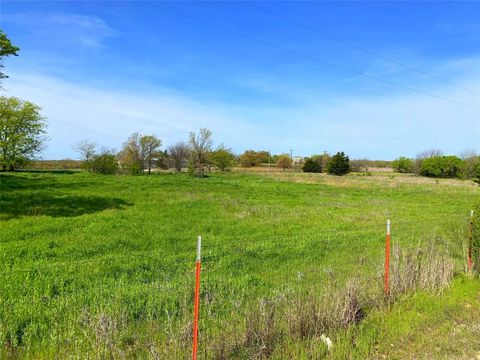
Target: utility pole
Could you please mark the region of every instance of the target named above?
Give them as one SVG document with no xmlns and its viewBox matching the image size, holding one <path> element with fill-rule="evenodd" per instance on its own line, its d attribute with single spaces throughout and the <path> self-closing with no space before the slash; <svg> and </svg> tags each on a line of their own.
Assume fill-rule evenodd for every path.
<svg viewBox="0 0 480 360">
<path fill-rule="evenodd" d="M 290 149 L 290 154 L 292 162 L 293 160 L 293 149 Z"/>
</svg>

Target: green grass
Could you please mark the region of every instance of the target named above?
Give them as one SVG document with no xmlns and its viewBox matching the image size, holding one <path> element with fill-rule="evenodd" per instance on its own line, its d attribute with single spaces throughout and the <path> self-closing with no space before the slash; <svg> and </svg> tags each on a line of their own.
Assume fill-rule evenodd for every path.
<svg viewBox="0 0 480 360">
<path fill-rule="evenodd" d="M 212 336 L 226 324 L 227 329 L 261 298 L 281 297 L 310 288 L 320 292 L 327 281 L 334 280 L 340 284 L 354 275 L 375 283 L 383 263 L 385 218 L 391 218 L 393 243 L 404 247 L 415 246 L 422 240 L 433 237 L 439 238 L 451 249 L 460 271 L 462 264 L 462 234 L 468 212 L 478 197 L 478 188 L 465 183 L 394 183 L 389 177 L 384 181 L 353 175 L 343 179 L 323 176 L 291 179 L 251 174 L 213 174 L 205 179 L 193 179 L 184 174 L 167 174 L 147 176 L 103 176 L 80 173 L 25 173 L 1 174 L 0 231 L 0 340 L 3 344 L 0 357 L 50 358 L 75 353 L 96 357 L 151 357 L 177 358 L 188 357 L 196 235 L 203 235 L 202 313 L 200 350 L 205 349 Z"/>
</svg>

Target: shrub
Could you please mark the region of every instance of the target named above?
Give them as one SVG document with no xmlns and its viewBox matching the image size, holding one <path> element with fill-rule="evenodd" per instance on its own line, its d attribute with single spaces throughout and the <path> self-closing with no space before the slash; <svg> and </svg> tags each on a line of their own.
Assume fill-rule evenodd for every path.
<svg viewBox="0 0 480 360">
<path fill-rule="evenodd" d="M 116 156 L 113 150 L 104 149 L 101 153 L 94 155 L 91 166 L 91 171 L 102 174 L 116 174 L 118 167 L 118 161 Z"/>
<path fill-rule="evenodd" d="M 350 172 L 350 161 L 348 156 L 343 152 L 338 152 L 338 153 L 331 157 L 330 161 L 328 163 L 327 168 L 327 172 L 334 175 L 341 176 L 346 174 Z"/>
<path fill-rule="evenodd" d="M 235 156 L 230 149 L 221 146 L 212 152 L 212 161 L 215 166 L 222 172 L 230 170 L 233 165 L 235 160 Z"/>
<path fill-rule="evenodd" d="M 395 172 L 404 173 L 411 173 L 413 169 L 413 161 L 410 159 L 406 157 L 399 157 L 392 162 L 392 166 Z"/>
<path fill-rule="evenodd" d="M 434 156 L 422 160 L 420 175 L 431 177 L 444 178 L 448 178 L 461 177 L 463 168 L 463 163 L 461 159 L 456 156 Z"/>
<path fill-rule="evenodd" d="M 320 163 L 311 158 L 307 158 L 302 168 L 303 171 L 305 172 L 316 173 L 320 173 L 322 170 Z"/>
</svg>

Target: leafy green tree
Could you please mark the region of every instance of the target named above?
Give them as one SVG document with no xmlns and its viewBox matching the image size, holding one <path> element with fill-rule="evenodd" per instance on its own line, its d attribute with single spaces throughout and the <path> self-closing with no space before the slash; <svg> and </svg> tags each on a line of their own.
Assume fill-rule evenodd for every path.
<svg viewBox="0 0 480 360">
<path fill-rule="evenodd" d="M 392 166 L 394 170 L 395 171 L 401 173 L 411 173 L 413 169 L 413 161 L 410 159 L 406 157 L 399 157 L 392 162 Z"/>
<path fill-rule="evenodd" d="M 233 165 L 235 160 L 235 156 L 232 152 L 231 149 L 226 148 L 222 145 L 212 152 L 212 158 L 214 166 L 215 166 L 223 172 L 231 169 Z"/>
<path fill-rule="evenodd" d="M 330 174 L 340 176 L 344 175 L 350 172 L 350 161 L 348 156 L 343 152 L 337 152 L 334 156 L 333 155 L 327 165 L 327 170 L 328 174 Z"/>
<path fill-rule="evenodd" d="M 119 154 L 119 159 L 121 166 L 131 174 L 136 174 L 143 173 L 146 168 L 151 175 L 151 169 L 154 161 L 163 157 L 163 153 L 159 150 L 162 143 L 160 139 L 153 135 L 142 135 L 137 132 L 131 135 L 123 145 L 121 152 Z"/>
<path fill-rule="evenodd" d="M 12 56 L 18 56 L 17 52 L 20 50 L 19 47 L 12 45 L 11 41 L 10 41 L 5 33 L 0 28 L 0 68 L 3 68 L 3 58 L 14 55 Z M 0 80 L 5 78 L 9 77 L 1 71 L 0 72 Z"/>
<path fill-rule="evenodd" d="M 152 162 L 157 159 L 158 160 L 162 155 L 160 151 L 160 146 L 161 148 L 162 143 L 160 139 L 153 135 L 144 135 L 139 138 L 139 143 L 140 153 L 142 165 L 142 170 L 146 167 L 150 176 L 151 172 Z"/>
<path fill-rule="evenodd" d="M 276 163 L 277 167 L 282 168 L 284 172 L 288 169 L 292 167 L 292 160 L 290 156 L 286 154 L 282 154 L 280 155 L 279 155 Z"/>
<path fill-rule="evenodd" d="M 17 166 L 25 163 L 32 159 L 44 148 L 44 144 L 46 131 L 46 123 L 40 112 L 40 107 L 30 102 L 14 97 L 10 97 L 0 96 L 0 163 L 4 171 L 8 169 L 13 172 Z"/>
<path fill-rule="evenodd" d="M 205 177 L 205 171 L 208 166 L 210 162 L 213 142 L 212 139 L 212 133 L 210 129 L 204 128 L 200 128 L 198 134 L 191 132 L 189 136 L 190 153 L 189 164 L 189 170 L 190 174 L 196 177 Z"/>
<path fill-rule="evenodd" d="M 311 158 L 307 158 L 302 168 L 303 172 L 320 173 L 322 170 L 320 163 Z"/>
<path fill-rule="evenodd" d="M 434 156 L 422 160 L 420 175 L 429 177 L 444 178 L 452 178 L 459 177 L 463 174 L 464 168 L 464 164 L 460 158 L 456 156 Z"/>
<path fill-rule="evenodd" d="M 117 157 L 114 150 L 105 148 L 103 148 L 100 153 L 94 155 L 92 160 L 91 167 L 92 171 L 96 173 L 103 174 L 115 174 L 117 171 L 119 166 Z"/>
</svg>

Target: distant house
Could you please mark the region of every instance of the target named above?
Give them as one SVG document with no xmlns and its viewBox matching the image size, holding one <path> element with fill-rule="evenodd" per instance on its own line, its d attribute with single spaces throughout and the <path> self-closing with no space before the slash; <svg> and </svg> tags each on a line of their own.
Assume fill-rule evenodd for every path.
<svg viewBox="0 0 480 360">
<path fill-rule="evenodd" d="M 296 164 L 303 164 L 304 160 L 304 158 L 300 156 L 294 156 L 293 159 L 293 163 Z"/>
</svg>

